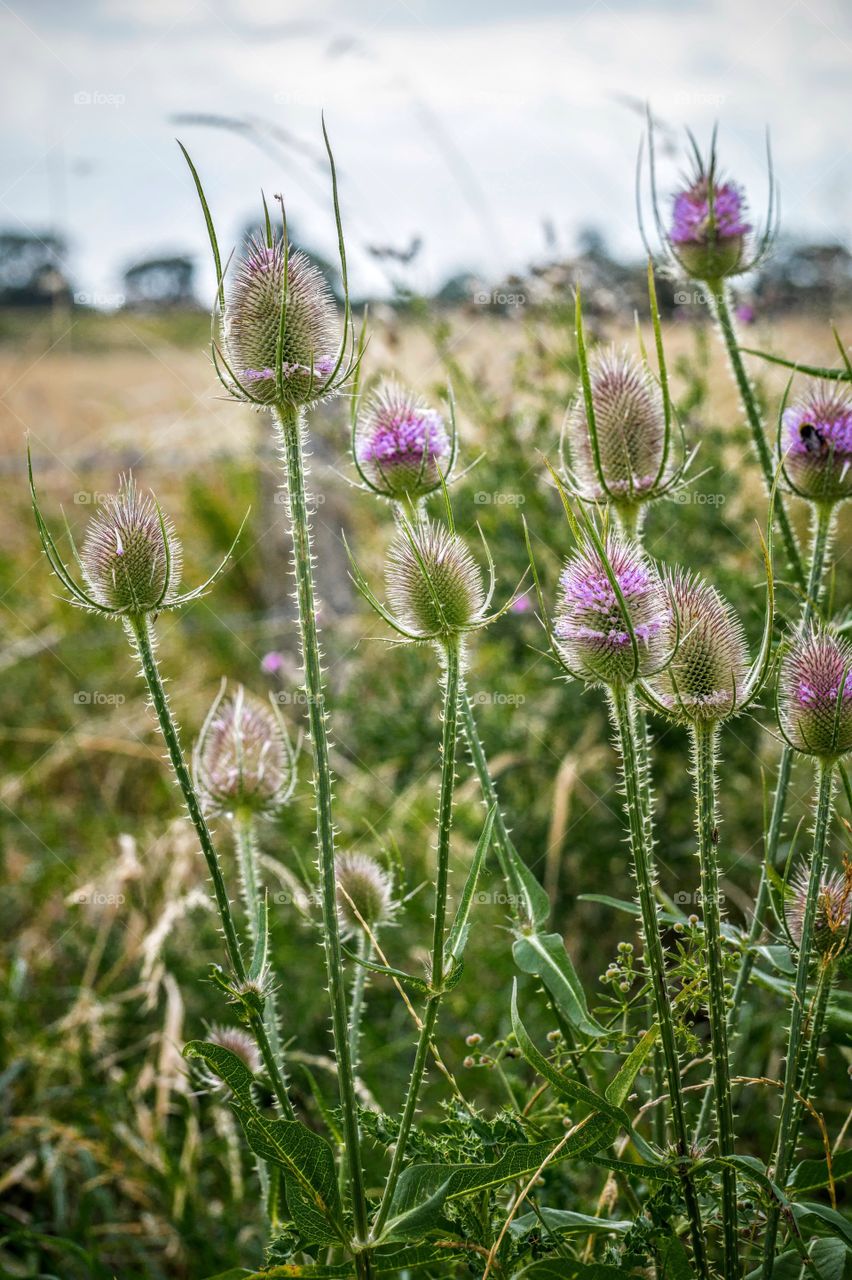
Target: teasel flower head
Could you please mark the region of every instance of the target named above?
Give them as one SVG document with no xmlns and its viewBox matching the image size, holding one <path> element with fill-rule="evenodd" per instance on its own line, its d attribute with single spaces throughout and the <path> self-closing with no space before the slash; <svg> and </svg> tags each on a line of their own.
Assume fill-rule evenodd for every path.
<svg viewBox="0 0 852 1280">
<path fill-rule="evenodd" d="M 778 687 L 778 716 L 781 732 L 789 744 L 798 751 L 828 760 L 837 759 L 852 750 L 852 645 L 825 629 L 810 627 L 794 636 L 782 661 Z"/>
<path fill-rule="evenodd" d="M 342 937 L 354 937 L 367 925 L 373 932 L 393 919 L 396 905 L 394 901 L 392 880 L 388 872 L 371 856 L 363 853 L 354 852 L 341 854 L 336 861 L 337 908 Z"/>
<path fill-rule="evenodd" d="M 435 491 L 448 476 L 455 452 L 455 437 L 451 438 L 442 415 L 422 398 L 392 379 L 385 379 L 368 397 L 356 417 L 353 435 L 353 453 L 356 467 L 364 483 L 376 493 L 393 500 L 417 500 Z"/>
<path fill-rule="evenodd" d="M 245 523 L 244 519 L 232 546 L 213 574 L 200 586 L 179 595 L 177 589 L 181 572 L 181 548 L 171 523 L 152 496 L 141 495 L 132 476 L 121 478 L 118 492 L 107 497 L 88 526 L 82 550 L 78 552 L 69 528 L 68 535 L 75 561 L 81 566 L 83 582 L 79 583 L 65 563 L 41 510 L 35 487 L 31 453 L 27 457 L 31 501 L 42 548 L 55 575 L 69 593 L 72 602 L 92 612 L 122 619 L 155 617 L 162 610 L 176 608 L 203 596 L 225 570 Z"/>
<path fill-rule="evenodd" d="M 328 381 L 337 364 L 337 319 L 334 301 L 323 274 L 303 253 L 288 246 L 283 238 L 277 236 L 271 245 L 254 236 L 248 240 L 226 297 L 223 324 L 224 355 L 232 372 L 237 396 L 244 390 L 264 406 L 283 402 L 301 406 L 329 393 Z"/>
<path fill-rule="evenodd" d="M 670 607 L 661 578 L 636 543 L 609 532 L 600 548 L 587 540 L 568 560 L 560 580 L 560 591 L 553 623 L 553 636 L 567 668 L 588 683 L 612 685 L 655 674 L 665 659 L 669 626 Z"/>
<path fill-rule="evenodd" d="M 121 479 L 118 492 L 104 499 L 87 528 L 81 554 L 81 562 L 84 581 L 92 597 L 103 609 L 111 612 L 140 615 L 155 612 L 175 599 L 181 568 L 181 548 L 170 521 L 162 514 L 150 496 L 141 494 L 132 475 Z"/>
<path fill-rule="evenodd" d="M 272 700 L 266 701 L 248 693 L 240 684 L 228 695 L 225 681 L 209 712 L 194 749 L 193 764 L 195 779 L 206 809 L 209 813 L 271 815 L 284 806 L 291 796 L 295 785 L 295 757 L 286 728 Z"/>
<path fill-rule="evenodd" d="M 839 958 L 847 967 L 852 959 L 848 952 L 850 921 L 852 914 L 852 861 L 845 857 L 842 871 L 824 875 L 820 885 L 814 929 L 814 947 L 817 955 Z M 790 882 L 791 896 L 785 905 L 785 912 L 787 927 L 794 943 L 799 946 L 801 942 L 810 871 L 806 865 L 800 865 Z"/>
<path fill-rule="evenodd" d="M 793 490 L 801 497 L 817 503 L 833 504 L 852 497 L 852 394 L 847 390 L 817 382 L 804 395 L 783 412 L 780 444 L 785 477 Z"/>
<path fill-rule="evenodd" d="M 481 625 L 488 605 L 488 598 L 479 566 L 463 539 L 444 524 L 432 520 L 414 525 L 405 525 L 398 530 L 389 549 L 386 574 L 389 605 L 411 637 L 421 639 L 458 636 Z"/>
<path fill-rule="evenodd" d="M 588 368 L 596 441 L 591 433 L 584 394 L 578 394 L 569 413 L 566 432 L 576 486 L 583 499 L 598 500 L 607 497 L 616 505 L 637 505 L 658 496 L 671 474 L 666 457 L 667 434 L 663 398 L 648 369 L 639 359 L 611 347 L 591 354 Z"/>
<path fill-rule="evenodd" d="M 672 719 L 683 722 L 721 722 L 736 713 L 745 701 L 749 675 L 749 662 L 743 627 L 732 609 L 716 589 L 695 575 L 680 569 L 667 573 L 664 580 L 671 606 L 669 637 L 672 659 L 651 683 L 653 691 Z"/>
<path fill-rule="evenodd" d="M 220 1024 L 213 1024 L 207 1028 L 207 1041 L 221 1048 L 225 1048 L 239 1058 L 242 1062 L 253 1075 L 257 1075 L 261 1068 L 261 1059 L 259 1051 L 251 1035 L 240 1028 L 227 1026 Z"/>
<path fill-rule="evenodd" d="M 722 173 L 718 161 L 715 129 L 708 156 L 703 155 L 693 136 L 688 133 L 692 162 L 691 170 L 672 195 L 670 215 L 665 217 L 658 204 L 653 121 L 649 113 L 647 137 L 650 172 L 650 187 L 654 221 L 667 256 L 687 277 L 714 285 L 751 270 L 763 259 L 771 246 L 777 230 L 777 202 L 771 156 L 767 143 L 767 164 L 769 183 L 769 199 L 764 226 L 758 231 L 752 222 L 743 188 Z M 642 226 L 642 231 L 649 253 L 653 252 Z"/>
</svg>

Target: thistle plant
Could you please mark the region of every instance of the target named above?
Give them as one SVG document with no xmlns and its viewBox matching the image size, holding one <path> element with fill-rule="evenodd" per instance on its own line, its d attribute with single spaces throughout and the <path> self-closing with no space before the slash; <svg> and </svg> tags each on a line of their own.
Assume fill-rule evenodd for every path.
<svg viewBox="0 0 852 1280">
<path fill-rule="evenodd" d="M 580 289 L 576 290 L 575 325 L 581 388 L 569 410 L 563 434 L 569 450 L 571 466 L 564 468 L 569 488 L 583 503 L 609 503 L 624 534 L 639 538 L 648 504 L 669 496 L 683 485 L 695 451 L 675 466 L 672 455 L 675 426 L 652 264 L 648 265 L 648 288 L 659 375 L 652 374 L 643 345 L 641 359 L 612 347 L 587 354 Z"/>
<path fill-rule="evenodd" d="M 352 455 L 359 477 L 369 490 L 394 502 L 416 503 L 448 482 L 455 461 L 456 447 L 455 420 L 452 414 L 452 434 L 448 432 L 443 416 L 420 396 L 392 379 L 384 379 L 360 406 L 357 393 L 353 395 L 352 432 Z"/>
<path fill-rule="evenodd" d="M 824 883 L 835 773 L 838 761 L 852 749 L 852 646 L 824 629 L 812 626 L 795 633 L 783 658 L 778 683 L 777 718 L 780 732 L 791 750 L 812 757 L 817 768 L 812 847 L 806 888 L 797 923 L 797 960 L 787 1042 L 781 1109 L 775 1144 L 774 1180 L 782 1189 L 786 1186 L 795 1152 L 799 1108 L 798 1085 L 804 1081 L 803 1041 L 812 958 L 822 887 Z M 774 1205 L 767 1217 L 762 1273 L 765 1280 L 772 1276 L 780 1212 Z"/>
<path fill-rule="evenodd" d="M 671 999 L 667 983 L 655 889 L 654 830 L 636 725 L 636 683 L 659 675 L 670 662 L 669 639 L 671 607 L 661 576 L 636 544 L 606 530 L 601 533 L 589 517 L 580 525 L 562 498 L 579 546 L 564 566 L 552 627 L 552 638 L 566 674 L 588 685 L 605 687 L 621 762 L 630 847 L 644 939 L 644 960 L 650 982 L 663 1056 L 679 1170 L 689 1224 L 695 1269 L 700 1276 L 709 1276 L 704 1227 L 693 1173 Z"/>
<path fill-rule="evenodd" d="M 670 572 L 665 580 L 671 606 L 670 637 L 673 657 L 642 692 L 660 714 L 689 728 L 692 755 L 696 826 L 704 922 L 713 1083 L 720 1155 L 727 1162 L 736 1154 L 731 1088 L 719 878 L 718 791 L 718 742 L 721 725 L 751 705 L 767 675 L 771 657 L 773 597 L 769 552 L 766 548 L 768 603 L 762 648 L 754 665 L 750 669 L 743 628 L 730 606 L 715 589 L 697 577 L 682 570 Z M 735 1166 L 725 1162 L 721 1170 L 722 1194 L 721 1216 L 724 1240 L 724 1274 L 731 1280 L 739 1276 L 737 1189 Z"/>
</svg>

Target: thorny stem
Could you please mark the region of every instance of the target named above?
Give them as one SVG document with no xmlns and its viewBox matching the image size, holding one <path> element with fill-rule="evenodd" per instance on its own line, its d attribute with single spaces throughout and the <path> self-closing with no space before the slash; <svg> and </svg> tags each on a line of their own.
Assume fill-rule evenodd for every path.
<svg viewBox="0 0 852 1280">
<path fill-rule="evenodd" d="M 447 640 L 445 648 L 443 719 L 441 751 L 441 779 L 438 812 L 438 838 L 431 971 L 432 991 L 427 1000 L 390 1170 L 372 1232 L 373 1238 L 378 1240 L 385 1225 L 406 1154 L 407 1142 L 415 1116 L 427 1058 L 443 993 L 444 973 L 444 948 L 449 876 L 450 847 L 460 696 L 460 656 L 457 641 Z"/>
<path fill-rule="evenodd" d="M 774 1180 L 781 1190 L 785 1189 L 794 1153 L 792 1141 L 798 1104 L 796 1096 L 800 1073 L 800 1062 L 815 920 L 825 867 L 827 840 L 830 823 L 834 778 L 834 761 L 819 760 L 817 767 L 817 788 L 810 871 L 802 921 L 801 937 L 792 1000 L 781 1108 L 776 1141 Z M 768 1211 L 765 1232 L 762 1276 L 766 1280 L 772 1276 L 780 1211 L 776 1204 Z"/>
<path fill-rule="evenodd" d="M 711 308 L 715 313 L 749 427 L 767 491 L 773 490 L 775 468 L 755 392 L 744 366 L 729 306 L 727 287 L 724 281 L 710 282 Z M 789 567 L 797 584 L 803 592 L 806 587 L 806 579 L 800 549 L 787 512 L 783 494 L 775 493 L 775 516 L 781 535 Z"/>
<path fill-rule="evenodd" d="M 223 931 L 228 958 L 237 984 L 246 980 L 246 970 L 240 948 L 221 865 L 205 819 L 181 747 L 177 727 L 172 716 L 154 651 L 151 628 L 147 616 L 128 617 L 128 627 L 142 666 L 142 671 L 168 752 L 170 762 L 200 844 L 212 882 Z M 287 1119 L 295 1119 L 283 1074 L 270 1042 L 262 1015 L 246 1007 L 246 1016 L 279 1105 Z"/>
<path fill-rule="evenodd" d="M 316 827 L 324 944 L 334 1046 L 353 1211 L 356 1244 L 366 1244 L 368 1228 L 367 1208 L 360 1151 L 360 1137 L 356 1092 L 349 1045 L 348 1014 L 336 901 L 334 830 L 332 811 L 332 777 L 329 754 L 324 685 L 316 613 L 311 542 L 302 447 L 302 411 L 281 403 L 275 413 L 286 473 L 295 578 L 310 740 L 312 747 L 317 820 Z M 364 1254 L 355 1254 L 361 1276 L 369 1275 L 369 1260 Z"/>
<path fill-rule="evenodd" d="M 822 1039 L 835 972 L 834 958 L 825 958 L 821 963 L 811 1012 L 805 1061 L 800 1076 L 797 1102 L 790 1139 L 791 1160 L 798 1145 L 799 1132 L 804 1112 L 804 1103 L 800 1100 L 809 1098 L 815 1082 L 820 1045 Z"/>
<path fill-rule="evenodd" d="M 652 862 L 652 844 L 643 795 L 632 692 L 625 685 L 617 684 L 609 689 L 612 717 L 620 749 L 630 844 L 644 935 L 645 959 L 652 989 L 666 1071 L 676 1148 L 682 1163 L 679 1169 L 690 1228 L 695 1266 L 699 1277 L 710 1280 L 698 1199 L 692 1175 L 686 1167 L 689 1151 L 679 1062 L 670 999 L 665 976 L 665 963 L 659 930 Z"/>
<path fill-rule="evenodd" d="M 721 916 L 719 898 L 717 803 L 717 752 L 718 726 L 714 724 L 695 724 L 692 729 L 697 832 L 708 978 L 708 1012 L 710 1025 L 714 1096 L 718 1128 L 718 1149 L 721 1156 L 727 1158 L 736 1154 L 733 1120 L 724 987 L 725 982 L 721 938 Z M 724 1273 L 728 1280 L 736 1280 L 739 1275 L 737 1220 L 737 1191 L 735 1169 L 726 1165 L 722 1171 L 722 1201 L 721 1210 L 724 1251 Z"/>
<path fill-rule="evenodd" d="M 364 963 L 355 966 L 352 982 L 349 1017 L 349 1044 L 353 1073 L 357 1076 L 359 1068 L 361 1026 L 368 969 Z M 372 944 L 366 932 L 362 928 L 358 934 L 357 953 L 360 960 L 367 961 L 371 958 Z"/>
<path fill-rule="evenodd" d="M 232 819 L 232 827 L 246 912 L 248 933 L 253 946 L 257 939 L 257 924 L 261 917 L 263 896 L 258 874 L 258 852 L 255 820 L 251 812 L 237 812 Z M 277 994 L 274 989 L 267 993 L 264 1011 L 264 1020 L 275 1057 L 283 1066 L 282 1047 L 279 1027 Z"/>
<path fill-rule="evenodd" d="M 728 1036 L 736 1029 L 739 1012 L 757 959 L 757 944 L 762 936 L 770 899 L 768 869 L 775 868 L 784 822 L 793 761 L 793 750 L 785 743 L 780 757 L 771 813 L 766 836 L 764 859 L 753 914 L 746 939 L 744 952 L 735 983 L 728 1015 Z M 808 627 L 819 609 L 827 550 L 833 521 L 833 507 L 829 504 L 818 504 L 814 510 L 808 583 L 802 609 L 801 627 Z M 709 1113 L 710 1092 L 705 1094 L 695 1133 L 695 1141 L 699 1140 Z"/>
</svg>

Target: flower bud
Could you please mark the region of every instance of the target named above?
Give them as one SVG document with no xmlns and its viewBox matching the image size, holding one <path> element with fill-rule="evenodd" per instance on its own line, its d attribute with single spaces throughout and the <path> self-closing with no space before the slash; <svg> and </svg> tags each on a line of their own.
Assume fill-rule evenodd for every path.
<svg viewBox="0 0 852 1280">
<path fill-rule="evenodd" d="M 814 927 L 813 942 L 816 953 L 822 956 L 845 949 L 845 945 L 852 913 L 852 863 L 845 859 L 843 871 L 824 875 L 820 883 Z M 788 928 L 793 939 L 798 947 L 801 943 L 809 880 L 809 868 L 801 864 L 790 883 L 792 897 L 786 905 L 785 911 Z"/>
<path fill-rule="evenodd" d="M 259 1072 L 261 1065 L 260 1054 L 254 1041 L 250 1035 L 241 1029 L 217 1024 L 208 1027 L 207 1041 L 212 1044 L 227 1049 L 238 1057 L 254 1076 Z M 217 1079 L 220 1088 L 222 1083 Z"/>
<path fill-rule="evenodd" d="M 118 493 L 107 498 L 87 528 L 81 554 L 81 561 L 84 578 L 93 600 L 106 609 L 128 614 L 146 615 L 168 604 L 178 585 L 181 569 L 181 549 L 170 522 L 160 515 L 153 500 L 140 494 L 132 475 L 121 479 Z"/>
<path fill-rule="evenodd" d="M 246 692 L 241 685 L 231 696 L 219 698 L 214 705 L 197 743 L 194 755 L 196 780 L 209 812 L 232 814 L 240 810 L 260 814 L 273 813 L 287 800 L 292 785 L 294 763 L 284 729 L 270 704 Z"/>
<path fill-rule="evenodd" d="M 658 475 L 661 485 L 668 477 L 661 472 L 665 442 L 665 416 L 661 393 L 642 362 L 612 347 L 593 354 L 589 362 L 589 376 L 601 472 L 607 493 L 616 504 L 636 504 L 653 497 Z M 589 430 L 584 394 L 579 393 L 569 415 L 567 436 L 575 477 L 583 497 L 597 500 L 604 496 Z"/>
<path fill-rule="evenodd" d="M 603 560 L 595 548 L 588 545 L 568 560 L 560 581 L 561 591 L 554 619 L 554 631 L 567 664 L 593 683 L 614 684 L 650 674 L 659 666 L 664 657 L 670 610 L 662 582 L 637 545 L 613 534 L 607 538 L 606 551 L 612 573 L 623 599 L 623 606 L 614 589 Z M 631 630 L 637 644 L 634 653 Z"/>
<path fill-rule="evenodd" d="M 714 282 L 737 273 L 745 267 L 746 237 L 752 226 L 747 220 L 746 201 L 741 187 L 731 182 L 720 182 L 702 172 L 691 185 L 675 194 L 669 238 L 674 252 L 683 269 L 694 279 Z"/>
<path fill-rule="evenodd" d="M 270 405 L 278 401 L 278 347 L 285 279 L 285 248 L 280 238 L 269 248 L 263 240 L 249 238 L 224 307 L 224 342 L 228 363 L 238 383 L 254 398 Z M 290 249 L 286 258 L 286 301 L 281 365 L 283 401 L 297 406 L 320 398 L 325 392 L 324 384 L 334 370 L 337 360 L 335 334 L 337 323 L 333 298 L 322 273 L 302 252 Z"/>
<path fill-rule="evenodd" d="M 387 497 L 396 500 L 406 497 L 415 500 L 435 490 L 440 484 L 443 461 L 451 456 L 451 443 L 442 416 L 421 398 L 392 380 L 385 380 L 369 398 L 357 423 L 354 444 L 356 461 L 363 475 L 372 486 Z"/>
<path fill-rule="evenodd" d="M 670 710 L 674 720 L 713 722 L 724 720 L 737 709 L 748 674 L 748 656 L 742 626 L 730 606 L 715 589 L 697 576 L 680 569 L 667 576 L 666 585 L 672 608 L 669 630 L 669 647 L 674 653 L 672 660 L 653 682 L 658 699 Z"/>
<path fill-rule="evenodd" d="M 808 393 L 789 407 L 784 413 L 782 443 L 785 456 L 784 465 L 789 480 L 801 496 L 816 502 L 834 503 L 852 496 L 852 395 L 844 389 L 827 387 L 818 382 Z"/>
<path fill-rule="evenodd" d="M 349 853 L 339 856 L 335 869 L 337 888 L 337 906 L 341 932 L 344 937 L 351 937 L 363 929 L 365 923 L 372 930 L 392 919 L 394 911 L 391 876 L 372 856 L 361 853 Z"/>
<path fill-rule="evenodd" d="M 798 751 L 827 759 L 836 759 L 852 749 L 852 645 L 829 632 L 812 628 L 796 635 L 782 662 L 779 680 L 779 715 L 782 731 Z"/>
<path fill-rule="evenodd" d="M 432 521 L 412 527 L 407 526 L 397 532 L 388 553 L 387 585 L 389 602 L 403 625 L 414 634 L 424 637 L 458 634 L 475 625 L 481 620 L 486 598 L 480 570 L 462 539 L 443 525 Z"/>
</svg>

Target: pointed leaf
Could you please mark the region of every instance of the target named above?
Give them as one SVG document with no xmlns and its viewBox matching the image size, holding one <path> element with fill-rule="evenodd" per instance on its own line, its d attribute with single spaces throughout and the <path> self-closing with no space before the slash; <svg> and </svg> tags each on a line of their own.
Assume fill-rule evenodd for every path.
<svg viewBox="0 0 852 1280">
<path fill-rule="evenodd" d="M 485 823 L 474 854 L 451 929 L 444 945 L 444 957 L 445 969 L 448 963 L 460 960 L 464 950 L 469 932 L 468 922 L 479 877 L 488 851 L 496 813 L 496 806 L 492 805 L 487 814 Z"/>
<path fill-rule="evenodd" d="M 513 947 L 514 962 L 522 972 L 539 977 L 560 1011 L 574 1028 L 585 1035 L 597 1038 L 607 1036 L 607 1032 L 589 1013 L 581 984 L 566 950 L 562 937 L 558 933 L 525 935 L 517 939 Z"/>
</svg>

